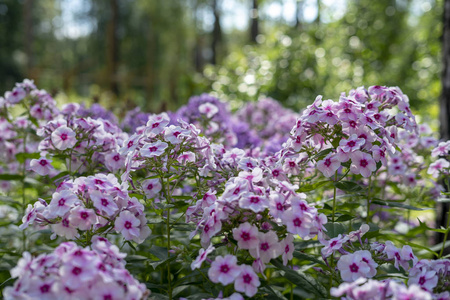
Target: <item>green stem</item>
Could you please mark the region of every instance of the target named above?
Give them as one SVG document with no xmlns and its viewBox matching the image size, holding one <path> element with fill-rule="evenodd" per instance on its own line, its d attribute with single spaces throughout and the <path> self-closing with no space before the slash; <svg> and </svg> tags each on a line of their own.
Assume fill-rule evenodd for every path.
<svg viewBox="0 0 450 300">
<path fill-rule="evenodd" d="M 21 179 L 22 187 L 22 215 L 25 215 L 26 208 L 27 202 L 26 204 L 25 189 L 25 185 L 26 165 L 26 159 L 25 157 L 22 166 L 22 181 Z M 23 251 L 26 251 L 26 237 L 25 230 L 23 230 L 22 233 L 22 245 Z M 27 133 L 25 129 L 24 131 L 23 148 L 23 152 L 26 153 L 26 147 Z"/>
<path fill-rule="evenodd" d="M 369 180 L 367 195 L 367 208 L 366 223 L 369 224 L 370 218 L 370 192 L 372 180 L 371 176 L 370 175 Z"/>
<path fill-rule="evenodd" d="M 446 230 L 443 242 L 442 243 L 442 247 L 439 256 L 439 258 L 441 258 L 443 254 L 445 247 L 445 246 L 447 239 L 450 228 L 449 229 L 450 223 L 450 208 L 447 217 L 447 223 Z"/>
<path fill-rule="evenodd" d="M 336 203 L 336 198 L 337 190 L 336 186 L 334 184 L 333 197 L 333 202 L 332 217 L 332 221 L 334 224 L 335 220 Z M 337 172 L 336 170 L 335 176 L 335 180 L 337 180 L 338 174 L 337 176 Z"/>
</svg>

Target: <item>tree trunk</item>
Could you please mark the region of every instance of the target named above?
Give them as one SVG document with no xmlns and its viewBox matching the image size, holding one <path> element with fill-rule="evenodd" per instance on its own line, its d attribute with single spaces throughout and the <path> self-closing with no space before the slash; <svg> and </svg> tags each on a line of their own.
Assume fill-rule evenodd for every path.
<svg viewBox="0 0 450 300">
<path fill-rule="evenodd" d="M 33 6 L 33 0 L 25 0 L 23 8 L 24 26 L 24 48 L 26 56 L 26 77 L 30 78 L 34 77 L 32 73 L 33 63 L 33 53 L 32 49 L 33 39 L 33 20 L 32 16 Z"/>
<path fill-rule="evenodd" d="M 119 93 L 117 73 L 117 68 L 119 56 L 119 45 L 117 32 L 118 32 L 119 15 L 119 11 L 118 4 L 117 0 L 110 0 L 111 16 L 110 20 L 108 24 L 107 35 L 107 45 L 106 49 L 107 65 L 107 75 L 109 79 L 109 87 L 112 92 L 117 96 Z"/>
<path fill-rule="evenodd" d="M 440 124 L 440 138 L 445 141 L 450 139 L 450 66 L 450 0 L 445 0 L 444 5 L 443 25 L 442 50 L 442 55 L 443 67 L 441 79 L 442 89 L 442 93 L 440 99 L 440 110 L 439 114 Z M 436 222 L 437 228 L 443 227 L 446 228 L 447 226 L 446 216 L 449 209 L 449 205 L 445 203 L 437 203 Z M 439 234 L 437 241 L 438 243 L 443 241 L 443 235 Z M 448 254 L 448 248 L 446 252 Z"/>
<path fill-rule="evenodd" d="M 296 3 L 296 19 L 295 28 L 301 29 L 301 16 L 303 9 L 303 0 L 297 0 Z"/>
<path fill-rule="evenodd" d="M 251 25 L 250 32 L 250 40 L 252 43 L 256 43 L 256 40 L 259 33 L 259 19 L 258 4 L 258 0 L 252 0 L 252 8 L 250 12 Z"/>
<path fill-rule="evenodd" d="M 220 14 L 218 10 L 217 0 L 213 0 L 212 4 L 212 8 L 214 16 L 214 24 L 211 49 L 212 47 L 212 54 L 211 63 L 215 65 L 218 61 L 219 54 L 222 41 L 222 31 L 220 23 Z"/>
</svg>

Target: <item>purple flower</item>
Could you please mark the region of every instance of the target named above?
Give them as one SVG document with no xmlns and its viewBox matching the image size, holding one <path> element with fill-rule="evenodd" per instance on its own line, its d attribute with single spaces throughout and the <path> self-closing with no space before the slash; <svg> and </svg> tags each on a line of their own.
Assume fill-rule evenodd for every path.
<svg viewBox="0 0 450 300">
<path fill-rule="evenodd" d="M 139 225 L 141 224 L 140 220 L 133 215 L 130 211 L 122 211 L 119 216 L 120 217 L 116 218 L 115 225 L 114 229 L 115 227 L 116 232 L 120 232 L 127 240 L 132 240 L 139 237 L 140 235 Z"/>
<path fill-rule="evenodd" d="M 140 151 L 141 155 L 145 157 L 150 157 L 148 158 L 160 156 L 164 153 L 165 150 L 168 146 L 168 144 L 164 142 L 158 140 L 157 142 L 151 143 L 147 143 L 143 145 Z"/>
<path fill-rule="evenodd" d="M 233 229 L 233 237 L 238 243 L 238 247 L 242 249 L 250 249 L 258 247 L 259 242 L 258 235 L 259 232 L 257 227 L 247 222 L 245 222 L 238 227 Z"/>
<path fill-rule="evenodd" d="M 202 248 L 199 250 L 199 254 L 197 258 L 191 263 L 191 269 L 193 270 L 198 268 L 199 269 L 204 261 L 206 260 L 208 254 L 209 254 L 216 249 L 214 248 L 211 243 L 206 250 Z"/>
<path fill-rule="evenodd" d="M 260 286 L 260 282 L 258 277 L 256 273 L 254 272 L 253 268 L 247 265 L 241 265 L 240 268 L 241 270 L 234 282 L 234 287 L 236 291 L 245 293 L 245 295 L 249 297 L 253 297 L 257 292 L 257 288 Z"/>
</svg>

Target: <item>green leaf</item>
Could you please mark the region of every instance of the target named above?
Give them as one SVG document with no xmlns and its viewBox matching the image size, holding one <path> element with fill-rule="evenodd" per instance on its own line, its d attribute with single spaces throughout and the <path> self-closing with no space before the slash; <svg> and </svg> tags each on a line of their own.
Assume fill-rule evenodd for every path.
<svg viewBox="0 0 450 300">
<path fill-rule="evenodd" d="M 326 184 L 332 182 L 328 180 L 326 181 L 321 181 L 311 184 L 307 184 L 300 186 L 300 188 L 296 191 L 299 192 L 309 192 L 315 190 L 320 187 L 326 185 Z"/>
<path fill-rule="evenodd" d="M 174 207 L 176 206 L 172 204 L 162 203 L 155 203 L 155 206 L 159 209 L 163 210 Z"/>
<path fill-rule="evenodd" d="M 355 216 L 346 214 L 339 216 L 337 220 L 335 221 L 338 222 L 342 222 L 351 220 L 355 218 Z"/>
<path fill-rule="evenodd" d="M 41 156 L 39 152 L 33 153 L 28 153 L 20 152 L 22 153 L 17 153 L 15 156 L 17 161 L 21 163 L 22 163 L 27 159 L 39 159 Z"/>
<path fill-rule="evenodd" d="M 326 266 L 326 264 L 322 261 L 320 260 L 316 257 L 312 255 L 297 251 L 294 251 L 293 255 L 294 257 L 303 261 L 309 261 L 314 262 L 321 265 Z"/>
<path fill-rule="evenodd" d="M 63 172 L 62 172 L 58 174 L 51 178 L 52 181 L 55 181 L 65 176 L 70 174 L 69 171 L 65 171 Z"/>
<path fill-rule="evenodd" d="M 336 237 L 340 234 L 344 234 L 346 231 L 345 227 L 340 223 L 328 223 L 323 226 L 327 229 L 326 235 L 327 234 L 330 238 L 334 238 Z"/>
<path fill-rule="evenodd" d="M 292 270 L 285 266 L 278 260 L 271 260 L 272 264 L 285 272 L 284 277 L 288 280 L 296 285 L 300 288 L 317 296 L 322 297 L 326 297 L 327 293 L 326 289 L 314 278 L 310 275 L 305 273 Z"/>
<path fill-rule="evenodd" d="M 365 189 L 356 183 L 351 181 L 340 181 L 335 183 L 334 182 L 335 187 L 343 191 L 350 192 L 360 192 L 364 190 Z"/>
<path fill-rule="evenodd" d="M 17 180 L 21 180 L 25 177 L 23 175 L 15 174 L 0 174 L 0 180 L 10 181 Z"/>
<path fill-rule="evenodd" d="M 432 209 L 430 208 L 420 208 L 409 205 L 404 204 L 402 203 L 389 201 L 379 200 L 372 200 L 371 203 L 373 204 L 377 204 L 379 205 L 392 207 L 399 208 L 414 210 L 419 211 Z"/>
<path fill-rule="evenodd" d="M 333 148 L 330 148 L 323 150 L 313 156 L 311 159 L 313 159 L 317 161 L 317 160 L 321 160 L 323 158 L 328 154 L 333 151 Z"/>
<path fill-rule="evenodd" d="M 153 245 L 148 251 L 155 256 L 161 260 L 164 260 L 168 258 L 168 251 L 166 247 L 161 247 Z"/>
<path fill-rule="evenodd" d="M 181 195 L 177 196 L 172 196 L 173 199 L 186 200 L 190 200 L 193 198 L 190 196 L 184 196 Z"/>
</svg>

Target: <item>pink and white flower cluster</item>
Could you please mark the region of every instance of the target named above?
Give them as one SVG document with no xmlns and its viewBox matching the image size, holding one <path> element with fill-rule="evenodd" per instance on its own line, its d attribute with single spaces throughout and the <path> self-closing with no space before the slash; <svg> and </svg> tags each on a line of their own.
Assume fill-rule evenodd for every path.
<svg viewBox="0 0 450 300">
<path fill-rule="evenodd" d="M 360 88 L 351 91 L 348 96 L 343 94 L 337 102 L 330 100 L 323 101 L 321 96 L 317 97 L 313 104 L 307 107 L 291 131 L 292 138 L 288 141 L 286 150 L 296 153 L 313 150 L 315 154 L 324 149 L 333 149 L 326 157 L 317 161 L 317 168 L 327 177 L 332 177 L 344 163 L 350 162 L 350 172 L 354 174 L 360 174 L 364 177 L 369 177 L 377 168 L 377 163 L 386 164 L 386 153 L 394 154 L 398 142 L 397 129 L 402 128 L 413 132 L 417 130 L 415 119 L 409 108 L 409 99 L 397 88 L 373 86 L 368 89 Z M 401 111 L 396 114 L 392 114 L 387 110 L 395 106 Z"/>
<path fill-rule="evenodd" d="M 111 244 L 108 240 L 97 236 L 93 238 L 92 249 L 80 247 L 73 242 L 65 242 L 60 245 L 50 254 L 42 254 L 37 257 L 32 257 L 29 252 L 24 252 L 16 267 L 11 270 L 11 277 L 17 279 L 12 287 L 7 287 L 4 291 L 4 299 L 53 299 L 57 300 L 82 299 L 126 299 L 130 300 L 147 299 L 150 293 L 144 284 L 138 282 L 125 268 L 124 258 L 126 254 L 120 252 L 117 246 Z"/>
<path fill-rule="evenodd" d="M 23 220 L 22 229 L 26 228 L 29 224 L 36 223 L 40 225 L 50 225 L 54 235 L 62 236 L 68 239 L 77 239 L 82 231 L 101 232 L 106 234 L 114 230 L 126 239 L 141 243 L 150 235 L 151 231 L 147 225 L 143 204 L 137 198 L 128 196 L 127 184 L 120 184 L 114 175 L 98 174 L 94 176 L 82 177 L 62 182 L 53 195 L 49 205 L 43 200 L 35 203 L 34 206 L 29 205 Z"/>
</svg>

